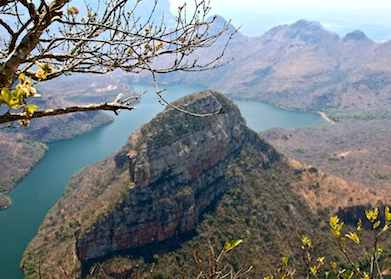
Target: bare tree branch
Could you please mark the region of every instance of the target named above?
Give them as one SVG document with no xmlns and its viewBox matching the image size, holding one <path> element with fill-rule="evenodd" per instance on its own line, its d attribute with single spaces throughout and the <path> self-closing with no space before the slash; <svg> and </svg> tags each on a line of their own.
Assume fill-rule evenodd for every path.
<svg viewBox="0 0 391 279">
<path fill-rule="evenodd" d="M 121 109 L 128 110 L 137 109 L 129 104 L 136 102 L 140 97 L 136 97 L 128 98 L 121 102 L 123 95 L 121 92 L 113 102 L 108 103 L 104 102 L 97 104 L 81 105 L 69 107 L 60 108 L 56 109 L 50 109 L 39 111 L 34 112 L 31 116 L 26 116 L 23 112 L 19 113 L 12 113 L 8 112 L 3 115 L 0 119 L 0 125 L 9 122 L 13 122 L 26 119 L 30 120 L 30 119 L 43 117 L 60 115 L 78 112 L 94 111 L 101 110 L 112 111 L 117 114 L 118 114 Z"/>
<path fill-rule="evenodd" d="M 21 74 L 25 74 L 36 83 L 73 73 L 89 73 L 104 74 L 117 69 L 132 73 L 151 72 L 155 83 L 154 73 L 168 73 L 180 71 L 202 71 L 217 68 L 232 61 L 232 58 L 225 58 L 227 46 L 236 31 L 230 31 L 230 21 L 217 26 L 217 17 L 210 17 L 210 0 L 194 0 L 194 8 L 187 4 L 178 8 L 176 16 L 157 14 L 159 0 L 128 1 L 124 0 L 92 0 L 78 1 L 64 0 L 40 1 L 39 5 L 27 0 L 8 0 L 0 2 L 0 33 L 6 36 L 0 40 L 0 88 L 11 88 Z M 212 57 L 206 57 L 199 51 L 210 47 L 224 37 L 225 43 Z M 37 63 L 46 65 L 44 73 L 38 74 Z M 8 114 L 0 117 L 3 123 L 14 117 Z M 168 104 L 162 97 L 157 86 L 156 93 L 161 101 Z M 40 114 L 35 111 L 34 118 Z"/>
</svg>

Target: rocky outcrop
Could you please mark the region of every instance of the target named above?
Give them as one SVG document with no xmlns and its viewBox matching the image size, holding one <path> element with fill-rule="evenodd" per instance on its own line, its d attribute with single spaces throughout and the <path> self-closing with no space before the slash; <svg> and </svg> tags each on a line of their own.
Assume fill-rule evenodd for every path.
<svg viewBox="0 0 391 279">
<path fill-rule="evenodd" d="M 225 179 L 225 173 L 230 160 L 240 152 L 246 128 L 245 123 L 236 106 L 220 93 L 210 91 L 197 94 L 182 101 L 182 105 L 193 111 L 212 111 L 224 107 L 226 113 L 206 118 L 196 118 L 180 113 L 173 109 L 168 109 L 132 135 L 127 146 L 115 156 L 116 167 L 125 169 L 129 172 L 127 184 L 132 185 L 127 194 L 112 210 L 97 218 L 87 227 L 82 225 L 76 239 L 76 248 L 79 261 L 84 262 L 101 257 L 116 251 L 139 247 L 152 242 L 165 240 L 175 235 L 187 232 L 194 229 L 203 211 L 216 200 L 216 198 L 230 187 L 230 182 Z"/>
<path fill-rule="evenodd" d="M 202 215 L 218 202 L 220 196 L 233 186 L 240 187 L 242 175 L 232 175 L 238 168 L 234 163 L 249 144 L 257 146 L 256 165 L 243 163 L 243 171 L 251 171 L 255 168 L 261 172 L 280 160 L 280 154 L 273 149 L 254 132 L 248 129 L 236 105 L 224 95 L 214 91 L 205 91 L 183 98 L 173 104 L 189 111 L 200 113 L 223 111 L 223 113 L 203 118 L 191 116 L 170 108 L 157 115 L 152 121 L 133 133 L 124 147 L 115 154 L 83 170 L 72 178 L 63 197 L 48 214 L 37 235 L 27 248 L 21 265 L 29 278 L 39 278 L 35 271 L 38 265 L 42 271 L 55 277 L 59 272 L 59 265 L 70 274 L 76 277 L 87 274 L 89 266 L 114 254 L 132 251 L 149 244 L 153 245 L 194 230 L 201 220 Z"/>
</svg>

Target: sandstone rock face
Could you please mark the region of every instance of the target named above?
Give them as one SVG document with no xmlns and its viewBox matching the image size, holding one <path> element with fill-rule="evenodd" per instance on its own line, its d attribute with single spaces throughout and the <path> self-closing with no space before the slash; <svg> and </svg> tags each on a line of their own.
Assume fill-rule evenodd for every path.
<svg viewBox="0 0 391 279">
<path fill-rule="evenodd" d="M 203 213 L 219 205 L 219 199 L 230 187 L 243 190 L 254 181 L 246 182 L 244 174 L 264 174 L 269 181 L 271 169 L 279 165 L 285 158 L 254 132 L 247 128 L 238 108 L 233 102 L 223 95 L 214 91 L 206 91 L 187 96 L 172 104 L 190 112 L 207 113 L 218 111 L 225 112 L 204 118 L 191 116 L 170 108 L 157 115 L 153 120 L 133 133 L 123 148 L 113 155 L 82 170 L 71 179 L 63 196 L 48 214 L 35 237 L 29 244 L 24 254 L 21 266 L 28 278 L 64 278 L 63 269 L 73 278 L 79 278 L 90 274 L 90 267 L 123 253 L 127 254 L 140 248 L 144 249 L 147 244 L 157 247 L 160 242 L 193 230 L 199 225 Z M 267 183 L 261 178 L 260 185 Z M 127 272 L 117 271 L 122 276 Z M 262 193 L 262 187 L 255 191 Z"/>
<path fill-rule="evenodd" d="M 229 162 L 240 152 L 247 129 L 238 109 L 230 100 L 217 92 L 207 91 L 188 97 L 179 104 L 186 109 L 199 112 L 211 112 L 223 107 L 225 113 L 205 118 L 199 118 L 183 114 L 171 108 L 164 111 L 132 135 L 127 144 L 115 157 L 116 168 L 126 170 L 128 174 L 128 182 L 131 186 L 124 198 L 110 210 L 95 220 L 87 227 L 82 225 L 76 239 L 76 249 L 79 260 L 85 262 L 101 257 L 113 252 L 140 247 L 151 242 L 164 240 L 176 235 L 193 230 L 205 209 L 215 201 L 217 197 L 229 188 L 233 184 L 225 176 Z"/>
</svg>

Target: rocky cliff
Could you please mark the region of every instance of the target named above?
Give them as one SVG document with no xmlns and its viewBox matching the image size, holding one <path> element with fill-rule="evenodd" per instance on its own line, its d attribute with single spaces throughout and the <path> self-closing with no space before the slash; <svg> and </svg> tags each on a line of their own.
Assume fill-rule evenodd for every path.
<svg viewBox="0 0 391 279">
<path fill-rule="evenodd" d="M 224 110 L 224 113 L 205 118 L 193 117 L 169 108 L 132 134 L 123 148 L 108 158 L 84 169 L 72 178 L 63 197 L 48 214 L 37 235 L 29 245 L 24 255 L 21 265 L 28 278 L 79 278 L 85 276 L 89 278 L 128 278 L 139 272 L 138 266 L 145 263 L 143 259 L 159 259 L 154 266 L 164 278 L 177 278 L 176 259 L 166 251 L 172 251 L 186 259 L 192 252 L 184 248 L 191 243 L 196 250 L 207 255 L 210 247 L 203 245 L 210 240 L 244 238 L 243 252 L 231 259 L 239 263 L 248 263 L 255 266 L 252 278 L 262 278 L 271 266 L 276 266 L 282 255 L 300 256 L 300 247 L 295 246 L 303 233 L 307 232 L 323 239 L 328 230 L 316 214 L 325 214 L 322 218 L 342 207 L 358 204 L 345 195 L 350 189 L 348 183 L 332 177 L 313 167 L 296 162 L 280 154 L 257 134 L 247 128 L 236 105 L 225 96 L 215 91 L 205 91 L 180 99 L 175 105 L 198 113 Z M 196 267 L 189 259 L 183 263 L 187 273 L 197 272 Z M 104 276 L 100 277 L 99 272 L 102 268 Z M 186 245 L 189 236 L 188 231 L 193 233 Z M 332 248 L 324 247 L 325 251 Z"/>
<path fill-rule="evenodd" d="M 222 94 L 212 91 L 206 91 L 184 98 L 176 104 L 188 110 L 200 113 L 223 109 L 224 113 L 205 118 L 194 117 L 181 113 L 171 108 L 167 109 L 133 134 L 121 150 L 107 159 L 84 170 L 73 178 L 63 199 L 52 209 L 34 240 L 30 244 L 25 254 L 22 265 L 27 275 L 35 263 L 34 259 L 41 258 L 43 268 L 53 274 L 59 265 L 65 269 L 78 273 L 83 266 L 113 253 L 144 246 L 149 243 L 159 242 L 195 229 L 203 213 L 228 189 L 233 186 L 233 180 L 226 175 L 230 163 L 240 152 L 249 131 L 236 105 Z M 266 167 L 280 158 L 278 153 L 264 142 L 264 155 L 260 157 L 262 164 L 258 167 Z"/>
<path fill-rule="evenodd" d="M 203 211 L 216 200 L 218 196 L 230 187 L 230 183 L 225 178 L 225 173 L 230 160 L 236 156 L 240 150 L 242 145 L 245 126 L 244 121 L 236 107 L 223 96 L 214 92 L 206 92 L 194 96 L 186 102 L 193 111 L 213 111 L 223 106 L 229 112 L 208 118 L 196 119 L 183 115 L 172 109 L 167 110 L 132 135 L 127 146 L 115 156 L 116 167 L 127 169 L 130 188 L 127 195 L 109 212 L 102 217 L 96 219 L 91 226 L 82 226 L 77 238 L 76 246 L 78 259 L 83 262 L 107 255 L 112 252 L 134 248 L 156 241 L 161 241 L 171 237 L 194 229 Z"/>
</svg>

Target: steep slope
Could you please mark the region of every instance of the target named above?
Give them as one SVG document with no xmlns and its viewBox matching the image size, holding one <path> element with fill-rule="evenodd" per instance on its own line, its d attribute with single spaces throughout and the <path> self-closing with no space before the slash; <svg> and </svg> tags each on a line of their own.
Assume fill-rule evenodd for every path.
<svg viewBox="0 0 391 279">
<path fill-rule="evenodd" d="M 231 186 L 223 177 L 230 160 L 241 150 L 244 121 L 235 105 L 228 102 L 222 95 L 212 92 L 207 92 L 187 99 L 188 106 L 198 112 L 219 110 L 222 104 L 230 113 L 200 120 L 190 116 L 185 116 L 172 109 L 158 116 L 149 124 L 143 127 L 130 138 L 128 144 L 113 157 L 88 170 L 94 169 L 102 178 L 96 177 L 89 183 L 74 184 L 77 188 L 69 193 L 60 204 L 65 203 L 63 210 L 70 210 L 71 218 L 78 228 L 75 252 L 82 263 L 105 255 L 112 252 L 141 246 L 152 241 L 162 240 L 176 234 L 185 232 L 194 228 L 200 215 L 214 200 L 219 195 Z M 75 208 L 75 198 L 80 211 Z M 46 229 L 53 230 L 52 226 Z M 129 238 L 129 233 L 134 235 Z"/>
<path fill-rule="evenodd" d="M 2 168 L 0 168 L 0 209 L 3 209 L 4 200 L 9 204 L 9 200 L 4 199 L 3 195 L 13 189 L 22 178 L 26 176 L 29 172 L 42 158 L 48 148 L 45 144 L 50 142 L 69 139 L 77 136 L 103 125 L 113 121 L 112 117 L 102 112 L 84 112 L 67 115 L 36 119 L 32 119 L 29 127 L 11 128 L 3 128 L 0 133 L 0 153 L 3 159 Z M 43 96 L 43 98 L 34 98 L 34 104 L 38 105 L 40 109 L 51 108 L 58 108 L 75 105 L 75 102 L 65 101 L 59 98 L 50 96 Z M 20 125 L 16 123 L 14 126 Z"/>
<path fill-rule="evenodd" d="M 83 262 L 107 255 L 111 252 L 140 247 L 151 242 L 164 240 L 178 234 L 183 233 L 195 228 L 197 221 L 202 213 L 217 197 L 231 186 L 224 178 L 224 173 L 231 159 L 236 156 L 242 146 L 244 122 L 243 118 L 237 114 L 237 109 L 231 104 L 224 109 L 231 110 L 235 109 L 236 113 L 230 113 L 212 118 L 205 119 L 201 122 L 184 118 L 174 110 L 168 111 L 162 115 L 158 116 L 140 131 L 131 137 L 129 149 L 116 155 L 115 159 L 117 168 L 125 167 L 130 175 L 128 183 L 132 188 L 128 195 L 117 205 L 114 211 L 104 216 L 93 216 L 97 219 L 89 220 L 90 226 L 83 224 L 77 238 L 76 246 L 78 258 Z M 202 109 L 212 111 L 220 106 L 222 96 L 212 93 L 207 97 L 201 98 L 194 97 L 194 101 L 189 100 L 190 104 L 195 103 L 194 109 Z"/>
<path fill-rule="evenodd" d="M 21 133 L 35 140 L 46 143 L 70 139 L 113 121 L 113 117 L 101 111 L 93 111 L 89 112 L 82 112 L 50 117 L 46 117 L 39 119 L 32 119 L 29 127 L 13 130 L 16 132 Z M 37 99 L 34 103 L 41 109 L 58 108 L 77 105 L 76 101 L 67 101 L 63 99 L 44 94 L 42 98 Z"/>
<path fill-rule="evenodd" d="M 384 102 L 388 101 L 390 82 L 391 68 L 385 61 L 389 60 L 388 54 L 390 51 L 389 44 L 377 44 L 371 41 L 360 32 L 352 32 L 343 39 L 313 23 L 302 20 L 290 25 L 285 25 L 274 28 L 259 38 L 254 39 L 252 46 L 257 51 L 251 52 L 245 60 L 236 61 L 232 66 L 232 73 L 238 78 L 226 77 L 211 85 L 235 96 L 245 98 L 251 98 L 284 106 L 314 110 L 346 107 L 345 108 L 356 109 L 359 113 L 377 108 L 385 109 Z"/>
<path fill-rule="evenodd" d="M 0 132 L 0 152 L 2 161 L 2 165 L 0 169 L 0 209 L 7 208 L 12 201 L 4 195 L 11 190 L 32 168 L 44 155 L 47 149 L 45 144 L 33 141 L 19 134 L 11 134 L 3 132 Z"/>
<path fill-rule="evenodd" d="M 297 255 L 294 244 L 305 231 L 321 235 L 324 225 L 315 217 L 315 213 L 336 211 L 340 207 L 364 201 L 350 200 L 338 191 L 332 192 L 341 185 L 342 192 L 349 189 L 349 185 L 318 170 L 291 160 L 281 155 L 254 132 L 248 129 L 235 104 L 223 95 L 214 91 L 205 91 L 181 99 L 175 104 L 191 111 L 206 112 L 223 109 L 226 113 L 207 118 L 195 118 L 178 112 L 170 107 L 133 134 L 122 149 L 108 158 L 83 170 L 72 179 L 64 196 L 48 214 L 37 235 L 29 245 L 24 255 L 22 266 L 29 278 L 39 278 L 39 271 L 45 276 L 61 278 L 64 269 L 69 276 L 78 278 L 90 272 L 90 267 L 97 263 L 112 274 L 113 278 L 122 278 L 135 270 L 139 255 L 150 261 L 155 253 L 162 255 L 159 269 L 167 275 L 175 272 L 167 252 L 174 250 L 185 256 L 188 251 L 179 249 L 189 237 L 197 249 L 205 249 L 200 244 L 217 237 L 221 240 L 241 237 L 248 241 L 247 248 L 238 257 L 252 257 L 257 274 L 265 273 L 269 264 L 278 262 L 281 254 Z M 322 197 L 318 195 L 320 190 L 326 189 L 332 203 L 322 203 Z M 268 258 L 263 261 L 255 260 L 257 253 Z M 188 236 L 198 228 L 199 235 Z M 187 272 L 192 273 L 195 267 L 190 265 Z M 93 270 L 91 278 L 100 278 Z M 135 262 L 125 255 L 133 255 Z"/>
</svg>

